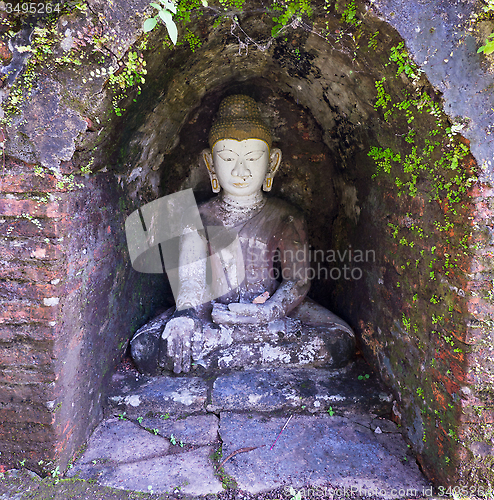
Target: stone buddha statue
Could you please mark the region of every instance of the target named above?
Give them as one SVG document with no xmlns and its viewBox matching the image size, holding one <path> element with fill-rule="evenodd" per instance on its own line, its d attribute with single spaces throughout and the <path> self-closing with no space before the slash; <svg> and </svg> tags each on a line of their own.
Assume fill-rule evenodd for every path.
<svg viewBox="0 0 494 500">
<path fill-rule="evenodd" d="M 308 243 L 304 219 L 298 210 L 282 200 L 267 196 L 281 162 L 281 150 L 272 147 L 272 134 L 261 117 L 257 102 L 245 95 L 234 95 L 223 99 L 209 135 L 210 149 L 202 153 L 210 177 L 212 189 L 218 195 L 198 207 L 205 232 L 186 231 L 180 239 L 180 258 L 187 255 L 187 261 L 194 264 L 178 268 L 179 290 L 175 306 L 138 330 L 131 341 L 131 354 L 139 370 L 150 375 L 170 370 L 176 373 L 188 372 L 196 365 L 207 369 L 248 367 L 254 365 L 289 366 L 340 367 L 348 363 L 355 351 L 355 334 L 344 321 L 306 296 L 310 288 Z M 215 233 L 221 229 L 232 231 L 237 237 L 237 244 L 213 252 Z M 218 293 L 210 295 L 210 288 L 219 275 L 226 284 Z M 205 257 L 213 253 L 217 258 L 209 260 Z"/>
</svg>

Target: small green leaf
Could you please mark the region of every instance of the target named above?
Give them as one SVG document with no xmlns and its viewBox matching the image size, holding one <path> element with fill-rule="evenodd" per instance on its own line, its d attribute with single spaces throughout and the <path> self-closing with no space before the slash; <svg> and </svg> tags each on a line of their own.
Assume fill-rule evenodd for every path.
<svg viewBox="0 0 494 500">
<path fill-rule="evenodd" d="M 208 7 L 208 3 L 207 0 L 200 0 L 202 1 L 202 5 L 205 7 Z"/>
<path fill-rule="evenodd" d="M 494 52 L 494 41 L 492 38 L 494 37 L 494 33 L 493 33 L 487 37 L 486 44 L 478 49 L 476 53 L 484 52 L 485 55 L 488 55 Z"/>
<path fill-rule="evenodd" d="M 173 22 L 173 20 L 171 12 L 167 10 L 163 9 L 162 8 L 159 12 L 159 14 L 160 18 L 165 22 L 166 25 L 169 21 Z"/>
<path fill-rule="evenodd" d="M 162 6 L 158 4 L 154 3 L 150 3 L 150 7 L 151 6 L 159 10 L 163 9 L 162 8 Z"/>
<path fill-rule="evenodd" d="M 148 32 L 154 29 L 157 23 L 157 19 L 155 18 L 148 18 L 144 23 L 143 28 L 144 32 Z"/>
<path fill-rule="evenodd" d="M 168 33 L 173 44 L 176 45 L 178 37 L 178 30 L 176 25 L 170 16 L 170 20 L 165 22 Z"/>
</svg>

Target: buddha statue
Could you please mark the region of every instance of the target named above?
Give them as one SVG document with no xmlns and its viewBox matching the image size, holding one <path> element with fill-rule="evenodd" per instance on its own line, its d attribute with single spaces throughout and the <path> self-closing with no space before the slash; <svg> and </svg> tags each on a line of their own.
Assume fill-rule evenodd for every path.
<svg viewBox="0 0 494 500">
<path fill-rule="evenodd" d="M 193 265 L 178 267 L 179 289 L 175 306 L 137 331 L 131 341 L 131 355 L 139 370 L 148 374 L 158 374 L 165 370 L 187 374 L 193 367 L 201 366 L 207 369 L 248 367 L 253 365 L 286 366 L 340 367 L 347 364 L 355 353 L 355 339 L 353 331 L 343 320 L 306 296 L 310 288 L 307 233 L 304 220 L 300 212 L 285 201 L 263 194 L 270 191 L 281 162 L 281 150 L 272 147 L 271 132 L 262 118 L 256 101 L 245 95 L 234 95 L 223 99 L 209 135 L 210 149 L 202 152 L 215 197 L 198 206 L 205 232 L 186 231 L 180 239 L 180 258 L 184 254 Z M 210 260 L 209 270 L 206 257 L 211 255 L 215 231 L 223 227 L 238 236 L 238 245 L 215 253 L 218 258 Z M 211 300 L 206 291 L 220 274 L 227 283 L 226 292 Z"/>
</svg>

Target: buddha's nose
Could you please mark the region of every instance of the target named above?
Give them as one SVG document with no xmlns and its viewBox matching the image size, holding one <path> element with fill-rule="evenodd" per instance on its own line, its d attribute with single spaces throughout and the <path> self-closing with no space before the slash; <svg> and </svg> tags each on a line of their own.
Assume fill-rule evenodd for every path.
<svg viewBox="0 0 494 500">
<path fill-rule="evenodd" d="M 242 158 L 238 159 L 234 168 L 232 172 L 232 175 L 243 178 L 244 180 L 251 176 L 251 174 L 250 170 L 246 167 L 245 162 Z"/>
</svg>

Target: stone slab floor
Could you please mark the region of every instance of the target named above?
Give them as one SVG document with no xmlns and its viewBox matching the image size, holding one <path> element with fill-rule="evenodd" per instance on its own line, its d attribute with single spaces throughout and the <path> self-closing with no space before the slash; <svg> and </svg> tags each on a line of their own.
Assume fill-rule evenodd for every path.
<svg viewBox="0 0 494 500">
<path fill-rule="evenodd" d="M 300 498 L 317 497 L 330 498 L 347 497 L 402 498 L 418 498 L 432 496 L 432 488 L 420 471 L 397 426 L 389 420 L 392 398 L 379 384 L 363 363 L 356 363 L 342 370 L 304 369 L 250 369 L 242 371 L 211 374 L 195 372 L 193 376 L 144 377 L 125 365 L 114 377 L 106 418 L 93 433 L 85 450 L 68 473 L 70 477 L 96 481 L 98 485 L 127 490 L 176 496 L 223 495 L 226 487 L 236 492 L 236 499 L 276 495 L 290 498 L 300 491 Z"/>
</svg>

